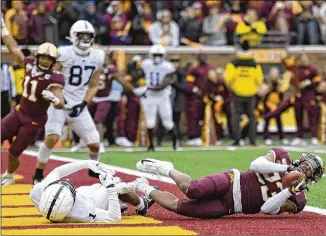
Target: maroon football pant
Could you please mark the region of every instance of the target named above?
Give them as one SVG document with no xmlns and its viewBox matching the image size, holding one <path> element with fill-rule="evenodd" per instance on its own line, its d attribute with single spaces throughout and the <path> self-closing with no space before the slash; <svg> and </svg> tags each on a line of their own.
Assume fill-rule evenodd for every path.
<svg viewBox="0 0 326 236">
<path fill-rule="evenodd" d="M 185 103 L 185 111 L 187 122 L 188 134 L 188 138 L 191 139 L 197 138 L 201 137 L 201 129 L 200 122 L 203 118 L 204 110 L 204 104 L 201 99 L 195 98 L 187 98 L 186 96 Z"/>
<path fill-rule="evenodd" d="M 213 174 L 205 177 L 201 179 L 192 181 L 189 186 L 186 194 L 189 199 L 181 200 L 179 202 L 177 213 L 185 216 L 201 218 L 218 218 L 229 214 L 233 209 L 233 205 L 232 184 L 229 177 L 228 173 L 222 173 L 218 174 Z"/>
<path fill-rule="evenodd" d="M 127 110 L 127 116 L 125 121 L 127 125 L 126 129 L 127 133 L 127 137 L 131 142 L 135 142 L 136 141 L 138 125 L 138 121 L 140 108 L 140 98 L 133 94 L 130 94 L 128 97 Z"/>
<path fill-rule="evenodd" d="M 47 119 L 46 117 L 32 117 L 21 111 L 14 110 L 9 113 L 1 122 L 1 142 L 6 140 L 11 139 L 16 135 L 16 138 L 11 145 L 9 149 L 9 153 L 16 157 L 20 156 L 22 152 L 38 138 L 44 127 Z"/>
<path fill-rule="evenodd" d="M 94 102 L 90 103 L 88 107 L 91 114 L 94 114 L 94 123 L 97 124 L 103 124 L 105 119 L 107 116 L 110 110 L 111 106 L 111 102 L 107 101 L 102 101 L 100 102 Z"/>
<path fill-rule="evenodd" d="M 317 137 L 317 125 L 319 113 L 319 108 L 315 101 L 314 100 L 310 100 L 303 102 L 301 99 L 296 101 L 294 105 L 295 111 L 295 115 L 297 126 L 297 137 L 299 138 L 303 138 L 304 136 L 304 127 L 303 123 L 304 117 L 304 109 L 306 109 L 308 114 L 309 125 L 312 138 L 313 137 Z"/>
</svg>

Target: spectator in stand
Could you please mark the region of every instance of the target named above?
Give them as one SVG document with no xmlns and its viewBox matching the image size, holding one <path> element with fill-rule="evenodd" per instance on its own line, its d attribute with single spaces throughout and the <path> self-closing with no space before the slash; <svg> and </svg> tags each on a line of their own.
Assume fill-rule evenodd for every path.
<svg viewBox="0 0 326 236">
<path fill-rule="evenodd" d="M 227 13 L 231 14 L 231 20 L 227 21 L 226 27 L 227 31 L 226 34 L 227 40 L 227 44 L 230 45 L 234 45 L 234 33 L 238 23 L 242 21 L 243 15 L 241 8 L 241 4 L 243 4 L 238 0 L 236 0 L 232 2 L 231 11 L 227 11 Z"/>
<path fill-rule="evenodd" d="M 195 11 L 193 7 L 188 7 L 186 10 L 186 20 L 181 23 L 183 24 L 179 24 L 180 30 L 180 39 L 181 45 L 194 46 L 198 45 L 199 42 L 202 34 L 202 25 L 200 19 L 195 15 Z"/>
<path fill-rule="evenodd" d="M 27 44 L 28 42 L 28 17 L 26 11 L 24 11 L 24 5 L 23 1 L 12 1 L 12 8 L 7 11 L 5 15 L 5 22 L 7 26 L 9 32 L 12 36 L 17 42 L 19 44 Z"/>
<path fill-rule="evenodd" d="M 98 11 L 103 15 L 105 15 L 107 11 L 107 9 L 110 5 L 111 0 L 103 0 L 99 2 L 97 6 Z"/>
<path fill-rule="evenodd" d="M 45 30 L 44 23 L 46 15 L 46 9 L 45 2 L 39 1 L 41 2 L 37 2 L 37 7 L 33 12 L 30 18 L 29 24 L 31 35 L 30 33 L 31 40 L 31 44 L 38 45 L 39 45 L 45 42 Z"/>
<path fill-rule="evenodd" d="M 209 15 L 204 19 L 203 26 L 203 32 L 206 36 L 207 38 L 204 44 L 209 45 L 219 46 L 222 45 L 226 45 L 227 42 L 226 37 L 226 25 L 227 21 L 231 19 L 231 15 L 225 15 L 219 14 L 219 11 L 216 5 L 212 5 L 210 9 L 209 10 Z"/>
<path fill-rule="evenodd" d="M 57 4 L 55 9 L 51 11 L 48 17 L 52 17 L 56 19 L 58 23 L 59 40 L 59 44 L 62 45 L 70 45 L 71 43 L 70 41 L 66 39 L 66 35 L 67 37 L 69 35 L 71 26 L 77 21 L 79 16 L 78 15 L 76 11 L 71 7 L 71 2 L 69 1 L 57 1 Z"/>
<path fill-rule="evenodd" d="M 179 23 L 180 15 L 182 15 L 184 10 L 189 7 L 193 5 L 194 1 L 195 0 L 177 0 L 173 1 L 174 5 L 173 4 L 174 9 L 173 14 L 173 20 Z"/>
<path fill-rule="evenodd" d="M 111 45 L 121 45 L 130 44 L 128 35 L 129 33 L 129 28 L 127 23 L 128 21 L 127 15 L 123 13 L 120 2 L 118 1 L 112 1 L 107 9 L 107 12 L 104 17 L 105 21 L 109 28 L 109 32 L 110 42 Z"/>
<path fill-rule="evenodd" d="M 140 5 L 139 8 L 142 9 L 140 14 L 136 14 L 132 19 L 131 33 L 132 35 L 132 44 L 135 45 L 151 45 L 151 42 L 148 34 L 151 26 L 154 20 L 154 16 L 151 9 L 150 4 L 149 4 L 144 1 L 144 5 Z M 138 2 L 134 3 L 137 4 Z"/>
<path fill-rule="evenodd" d="M 269 14 L 267 23 L 269 27 L 269 29 L 282 32 L 282 33 L 287 34 L 292 30 L 292 27 L 294 18 L 291 9 L 287 8 L 284 2 L 278 1 L 273 7 Z"/>
<path fill-rule="evenodd" d="M 267 22 L 268 17 L 271 12 L 271 10 L 274 6 L 277 1 L 275 0 L 272 0 L 268 1 L 264 1 L 262 6 L 261 7 L 261 8 L 258 15 L 259 15 L 259 18 L 265 22 Z M 268 27 L 268 23 L 266 23 L 267 25 Z"/>
<path fill-rule="evenodd" d="M 152 24 L 149 30 L 149 37 L 152 43 L 155 44 L 159 43 L 164 46 L 178 46 L 179 44 L 179 26 L 173 21 L 171 17 L 171 12 L 166 9 L 162 11 L 160 19 Z"/>
<path fill-rule="evenodd" d="M 313 15 L 319 23 L 322 37 L 324 44 L 326 44 L 326 2 L 324 1 L 316 1 L 314 6 L 313 7 Z"/>
<path fill-rule="evenodd" d="M 86 8 L 88 3 L 88 1 L 80 0 L 76 1 L 73 1 L 72 4 L 73 5 L 71 5 L 75 12 L 77 12 L 80 17 L 83 13 L 84 14 Z"/>
<path fill-rule="evenodd" d="M 297 43 L 299 45 L 315 45 L 320 43 L 321 39 L 320 29 L 319 26 L 318 22 L 312 14 L 311 10 L 307 8 L 304 8 L 303 12 L 297 17 L 296 21 Z"/>
<path fill-rule="evenodd" d="M 106 39 L 107 37 L 107 31 L 108 31 L 104 20 L 101 14 L 97 11 L 96 6 L 94 1 L 89 1 L 84 5 L 86 6 L 86 10 L 82 16 L 81 19 L 89 21 L 94 27 L 95 29 L 96 35 L 95 42 L 103 45 L 107 43 Z"/>
<path fill-rule="evenodd" d="M 243 21 L 238 24 L 236 29 L 236 33 L 240 38 L 240 43 L 244 43 L 242 42 L 247 41 L 249 42 L 249 46 L 252 47 L 259 45 L 261 41 L 263 35 L 266 34 L 267 30 L 266 26 L 264 22 L 258 19 L 257 11 L 253 9 L 249 9 L 244 17 Z"/>
<path fill-rule="evenodd" d="M 151 4 L 151 8 L 153 13 L 156 17 L 157 19 L 161 18 L 157 15 L 159 15 L 166 9 L 170 11 L 170 14 L 173 10 L 173 4 L 170 3 L 173 1 L 166 1 L 162 0 L 164 1 L 147 1 Z M 172 13 L 171 15 L 171 20 L 172 18 Z"/>
<path fill-rule="evenodd" d="M 1 119 L 3 119 L 6 115 L 10 113 L 11 109 L 12 109 L 16 106 L 16 102 L 15 98 L 16 94 L 15 84 L 13 80 L 13 77 L 12 72 L 9 68 L 9 65 L 1 63 L 0 71 L 1 83 Z"/>
<path fill-rule="evenodd" d="M 194 3 L 192 7 L 193 8 L 195 12 L 194 13 L 196 18 L 200 20 L 200 24 L 202 24 L 204 19 L 203 7 L 202 3 L 197 1 L 197 2 Z"/>
</svg>

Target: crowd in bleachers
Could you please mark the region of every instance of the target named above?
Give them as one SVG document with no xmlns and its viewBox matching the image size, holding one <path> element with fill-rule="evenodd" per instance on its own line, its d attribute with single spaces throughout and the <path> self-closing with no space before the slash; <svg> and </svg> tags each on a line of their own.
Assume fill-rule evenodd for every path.
<svg viewBox="0 0 326 236">
<path fill-rule="evenodd" d="M 309 45 L 325 44 L 326 38 L 326 1 L 256 1 L 247 0 L 237 1 L 224 0 L 216 1 L 199 0 L 141 1 L 122 0 L 118 1 L 107 0 L 87 1 L 61 1 L 57 0 L 38 1 L 34 0 L 16 1 L 7 0 L 1 2 L 1 10 L 4 15 L 6 24 L 10 32 L 20 45 L 38 45 L 47 41 L 51 41 L 61 45 L 70 43 L 66 38 L 69 34 L 69 29 L 74 22 L 81 19 L 88 20 L 96 27 L 96 43 L 103 45 L 151 45 L 159 42 L 165 46 L 187 45 L 197 47 L 203 45 L 234 45 L 237 39 L 250 41 L 251 47 L 260 44 L 264 37 L 271 33 L 285 36 L 285 42 L 290 44 Z M 276 37 L 275 42 L 279 42 Z"/>
</svg>

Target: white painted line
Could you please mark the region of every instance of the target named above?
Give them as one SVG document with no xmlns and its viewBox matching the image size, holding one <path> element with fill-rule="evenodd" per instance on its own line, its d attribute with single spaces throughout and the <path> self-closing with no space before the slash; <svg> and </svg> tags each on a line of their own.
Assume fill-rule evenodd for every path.
<svg viewBox="0 0 326 236">
<path fill-rule="evenodd" d="M 126 168 L 110 165 L 106 165 L 118 172 L 121 172 L 130 175 L 138 176 L 139 177 L 143 177 L 154 180 L 158 180 L 162 182 L 173 184 L 175 184 L 175 182 L 170 178 L 161 176 L 157 176 L 153 174 L 143 172 Z M 326 209 L 311 206 L 307 206 L 302 210 L 305 211 L 315 213 L 323 215 L 326 215 Z M 68 162 L 77 162 L 81 160 L 60 156 L 54 155 L 50 155 L 50 159 L 59 161 Z M 23 152 L 23 153 L 30 156 L 35 157 L 37 156 L 37 152 L 27 150 Z"/>
</svg>

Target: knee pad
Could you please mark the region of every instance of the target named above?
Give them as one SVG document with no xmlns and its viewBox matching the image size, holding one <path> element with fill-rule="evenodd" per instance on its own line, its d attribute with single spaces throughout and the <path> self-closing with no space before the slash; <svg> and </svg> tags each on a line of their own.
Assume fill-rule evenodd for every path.
<svg viewBox="0 0 326 236">
<path fill-rule="evenodd" d="M 165 128 L 165 129 L 169 131 L 173 129 L 174 125 L 173 121 L 169 121 L 168 119 L 163 119 L 162 123 Z"/>
<path fill-rule="evenodd" d="M 156 123 L 154 119 L 149 119 L 147 120 L 146 121 L 146 125 L 148 129 L 154 129 L 155 127 L 155 123 Z"/>
<path fill-rule="evenodd" d="M 48 161 L 52 152 L 52 150 L 48 148 L 43 144 L 45 143 L 42 143 L 39 149 L 38 155 L 37 158 L 39 162 L 46 164 Z"/>
</svg>

